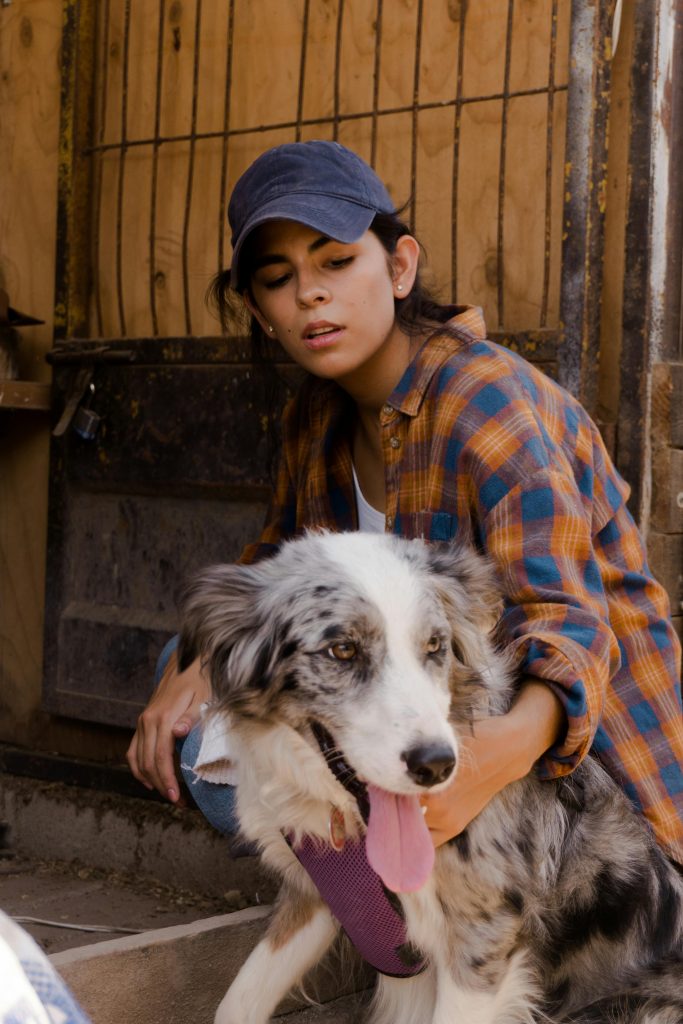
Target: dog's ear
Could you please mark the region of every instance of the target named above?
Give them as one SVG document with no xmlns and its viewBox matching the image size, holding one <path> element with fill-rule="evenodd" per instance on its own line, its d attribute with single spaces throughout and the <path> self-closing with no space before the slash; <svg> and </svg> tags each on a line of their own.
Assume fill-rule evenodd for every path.
<svg viewBox="0 0 683 1024">
<path fill-rule="evenodd" d="M 468 647 L 475 664 L 480 652 L 481 640 L 489 637 L 499 619 L 503 609 L 502 595 L 491 561 L 460 544 L 429 545 L 427 557 L 430 571 L 434 576 L 435 584 L 453 630 L 454 638 L 467 655 Z"/>
<path fill-rule="evenodd" d="M 180 600 L 181 627 L 178 654 L 178 664 L 181 671 L 199 657 L 208 670 L 214 694 L 220 700 L 236 690 L 250 687 L 267 688 L 272 646 L 261 603 L 266 584 L 265 573 L 259 566 L 219 565 L 204 570 L 192 578 L 185 587 Z"/>
</svg>

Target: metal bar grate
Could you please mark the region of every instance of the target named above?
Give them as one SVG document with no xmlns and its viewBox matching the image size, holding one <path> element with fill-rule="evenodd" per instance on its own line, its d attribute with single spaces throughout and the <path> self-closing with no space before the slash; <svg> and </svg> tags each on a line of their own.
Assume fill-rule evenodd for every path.
<svg viewBox="0 0 683 1024">
<path fill-rule="evenodd" d="M 337 123 L 371 119 L 376 122 L 379 118 L 400 114 L 418 114 L 425 111 L 460 107 L 492 101 L 508 101 L 512 99 L 548 94 L 549 89 L 541 87 L 506 92 L 502 91 L 483 95 L 449 99 L 431 102 L 399 105 L 376 111 L 372 108 L 329 117 L 302 118 L 255 125 L 248 127 L 212 131 L 180 133 L 168 136 L 160 135 L 85 146 L 82 151 L 85 156 L 112 151 L 122 152 L 135 147 L 151 147 L 171 143 L 185 142 L 268 133 L 289 130 L 296 132 L 305 127 L 321 127 Z M 554 86 L 553 92 L 567 92 L 567 85 Z"/>
<path fill-rule="evenodd" d="M 248 161 L 274 142 L 320 137 L 341 140 L 361 152 L 386 179 L 385 166 L 391 166 L 394 199 L 407 203 L 406 219 L 431 251 L 439 231 L 436 280 L 445 297 L 483 304 L 491 330 L 516 333 L 558 330 L 562 240 L 564 139 L 569 83 L 569 22 L 588 0 L 542 0 L 532 20 L 519 2 L 451 0 L 443 5 L 401 0 L 332 0 L 323 6 L 303 0 L 277 7 L 286 72 L 276 84 L 272 115 L 250 85 L 245 45 L 273 7 L 272 0 L 105 0 L 97 9 L 98 76 L 94 131 L 79 152 L 93 167 L 91 336 L 157 337 L 212 333 L 203 306 L 203 294 L 211 274 L 227 265 L 226 210 L 230 186 Z M 533 161 L 534 197 L 510 194 L 511 172 L 526 160 Z M 533 116 L 534 154 L 519 151 L 520 122 Z M 476 57 L 484 25 L 500 46 L 488 61 Z M 476 194 L 476 150 L 480 133 L 488 191 Z M 519 266 L 530 264 L 528 302 L 519 302 Z M 526 215 L 514 203 L 531 203 L 535 234 L 518 230 Z M 473 238 L 471 217 L 480 202 L 483 229 Z M 201 232 L 203 252 L 198 262 L 198 218 L 213 204 Z M 439 152 L 438 182 L 428 158 L 435 145 Z M 320 49 L 328 55 L 326 81 L 321 78 Z M 170 202 L 176 205 L 172 239 L 168 227 Z M 145 223 L 144 258 L 135 241 Z M 222 109 L 218 118 L 204 115 L 210 103 Z M 396 52 L 402 45 L 405 58 L 397 75 Z M 210 34 L 219 25 L 220 46 Z M 433 28 L 439 10 L 441 35 Z M 138 282 L 145 279 L 144 302 Z M 498 78 L 489 68 L 497 62 Z"/>
</svg>

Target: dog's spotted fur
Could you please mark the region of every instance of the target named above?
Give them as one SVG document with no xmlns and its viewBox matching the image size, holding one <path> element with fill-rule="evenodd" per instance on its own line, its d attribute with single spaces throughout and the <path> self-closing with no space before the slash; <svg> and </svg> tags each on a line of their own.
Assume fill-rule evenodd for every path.
<svg viewBox="0 0 683 1024">
<path fill-rule="evenodd" d="M 253 566 L 223 566 L 204 572 L 188 590 L 183 612 L 182 659 L 200 654 L 209 667 L 218 713 L 229 717 L 240 752 L 237 806 L 243 834 L 260 844 L 265 860 L 283 876 L 283 899 L 313 901 L 317 909 L 300 920 L 281 909 L 272 932 L 249 958 L 217 1011 L 217 1024 L 265 1024 L 280 998 L 326 950 L 336 927 L 281 833 L 326 835 L 331 806 L 342 810 L 349 835 L 363 827 L 354 801 L 328 770 L 309 729 L 312 718 L 322 722 L 362 779 L 401 794 L 422 791 L 408 775 L 402 752 L 418 743 L 457 743 L 473 718 L 504 713 L 510 702 L 512 668 L 490 639 L 499 601 L 487 565 L 470 552 L 363 534 L 311 534 L 283 546 L 274 558 Z M 369 1018 L 373 1024 L 516 1024 L 544 1020 L 591 1024 L 604 1019 L 620 1024 L 683 1023 L 683 879 L 662 854 L 641 820 L 595 760 L 589 758 L 570 778 L 544 783 L 531 776 L 506 788 L 457 839 L 439 849 L 433 874 L 421 891 L 401 896 L 410 941 L 427 953 L 430 967 L 410 981 L 381 978 Z M 353 644 L 354 656 L 344 661 L 333 654 Z"/>
</svg>

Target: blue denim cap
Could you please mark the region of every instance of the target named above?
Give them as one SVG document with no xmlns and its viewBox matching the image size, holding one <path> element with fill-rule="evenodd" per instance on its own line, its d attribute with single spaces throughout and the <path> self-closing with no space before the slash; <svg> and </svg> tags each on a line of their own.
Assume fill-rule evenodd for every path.
<svg viewBox="0 0 683 1024">
<path fill-rule="evenodd" d="M 231 286 L 237 288 L 240 252 L 247 237 L 259 224 L 278 219 L 294 220 L 345 244 L 357 241 L 369 227 L 377 213 L 395 213 L 395 207 L 384 185 L 368 164 L 350 150 L 336 142 L 316 140 L 279 145 L 267 151 L 255 160 L 236 183 L 229 204 L 228 217 L 232 230 Z"/>
</svg>

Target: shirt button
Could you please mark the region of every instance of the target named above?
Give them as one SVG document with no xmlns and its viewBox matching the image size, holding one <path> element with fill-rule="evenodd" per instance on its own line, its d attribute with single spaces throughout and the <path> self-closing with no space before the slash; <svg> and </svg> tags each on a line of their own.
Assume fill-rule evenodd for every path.
<svg viewBox="0 0 683 1024">
<path fill-rule="evenodd" d="M 387 416 L 388 416 L 392 415 L 393 411 L 393 407 L 389 404 L 385 404 L 382 408 L 382 413 Z"/>
<path fill-rule="evenodd" d="M 392 448 L 397 449 L 401 446 L 401 442 L 400 438 L 394 435 L 390 437 L 389 443 Z"/>
<path fill-rule="evenodd" d="M 394 517 L 390 515 L 388 515 L 385 520 L 386 526 L 390 531 L 393 527 L 394 521 Z"/>
</svg>

